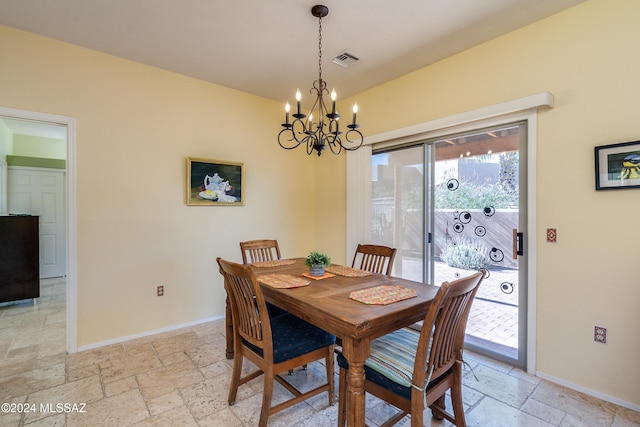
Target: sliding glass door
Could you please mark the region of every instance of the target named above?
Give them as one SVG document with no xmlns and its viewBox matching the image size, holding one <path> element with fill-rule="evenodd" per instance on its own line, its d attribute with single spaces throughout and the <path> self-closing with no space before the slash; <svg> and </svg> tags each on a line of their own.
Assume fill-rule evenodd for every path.
<svg viewBox="0 0 640 427">
<path fill-rule="evenodd" d="M 489 271 L 474 302 L 467 329 L 467 347 L 524 368 L 526 351 L 526 258 L 523 247 L 526 235 L 525 174 L 519 165 L 525 165 L 526 141 L 526 124 L 518 123 L 510 125 L 447 136 L 392 150 L 374 151 L 372 167 L 372 237 L 375 242 L 397 247 L 398 253 L 392 274 L 408 279 L 436 284 L 462 277 L 481 267 Z"/>
</svg>

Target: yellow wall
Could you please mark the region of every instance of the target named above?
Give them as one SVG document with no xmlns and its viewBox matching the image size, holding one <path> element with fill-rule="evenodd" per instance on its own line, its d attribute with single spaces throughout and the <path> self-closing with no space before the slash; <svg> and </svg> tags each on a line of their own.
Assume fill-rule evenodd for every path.
<svg viewBox="0 0 640 427">
<path fill-rule="evenodd" d="M 358 95 L 362 130 L 371 135 L 549 90 L 555 96 L 555 108 L 541 113 L 538 121 L 537 208 L 538 229 L 530 236 L 537 239 L 537 369 L 540 373 L 640 406 L 640 281 L 636 270 L 640 232 L 637 219 L 640 211 L 640 190 L 596 192 L 594 188 L 594 146 L 640 139 L 640 77 L 639 32 L 640 2 L 633 0 L 591 0 L 581 5 Z M 608 327 L 609 344 L 593 343 L 594 325 Z M 558 227 L 558 244 L 548 244 L 545 239 L 545 227 Z M 325 240 L 338 239 L 342 232 L 328 226 L 318 232 Z M 324 176 L 331 166 L 318 164 L 317 177 Z"/>
<path fill-rule="evenodd" d="M 319 159 L 309 159 L 303 151 L 278 150 L 275 139 L 282 116 L 279 103 L 0 26 L 0 57 L 13 59 L 0 67 L 0 90 L 3 106 L 75 117 L 77 121 L 79 344 L 84 345 L 222 314 L 223 300 L 222 283 L 213 262 L 216 255 L 239 261 L 238 240 L 273 236 L 280 241 L 284 256 L 300 256 L 312 249 L 327 251 L 335 260 L 350 258 L 345 252 L 345 160 L 326 153 Z M 640 230 L 634 223 L 640 204 L 639 190 L 595 192 L 593 146 L 640 139 L 639 31 L 635 30 L 640 7 L 636 0 L 591 0 L 579 6 L 358 95 L 362 130 L 371 135 L 549 90 L 555 97 L 555 108 L 538 115 L 537 226 L 531 237 L 537 239 L 537 371 L 549 376 L 640 406 L 640 309 L 640 286 L 635 267 Z M 187 207 L 184 202 L 185 157 L 189 156 L 246 162 L 247 168 L 247 203 L 245 207 Z M 609 344 L 593 343 L 594 324 L 609 328 Z M 558 227 L 558 244 L 545 243 L 545 227 Z M 154 297 L 157 284 L 165 284 L 165 297 Z"/>
<path fill-rule="evenodd" d="M 238 241 L 259 238 L 278 238 L 284 257 L 300 256 L 314 248 L 314 198 L 307 196 L 314 180 L 314 161 L 302 153 L 279 150 L 276 138 L 283 108 L 276 102 L 5 27 L 0 27 L 0 57 L 12 59 L 0 66 L 0 89 L 2 106 L 74 117 L 77 121 L 78 346 L 82 346 L 224 314 L 224 291 L 214 260 L 218 256 L 241 262 Z M 186 158 L 190 156 L 239 162 L 246 164 L 245 207 L 194 207 L 185 205 Z M 155 297 L 156 285 L 165 285 L 165 297 Z"/>
</svg>

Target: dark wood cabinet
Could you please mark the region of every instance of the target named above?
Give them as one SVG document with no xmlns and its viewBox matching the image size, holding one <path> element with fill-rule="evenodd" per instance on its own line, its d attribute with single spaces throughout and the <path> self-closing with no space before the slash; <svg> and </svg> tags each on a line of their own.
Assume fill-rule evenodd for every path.
<svg viewBox="0 0 640 427">
<path fill-rule="evenodd" d="M 39 297 L 39 233 L 37 216 L 0 216 L 0 302 L 5 302 Z"/>
</svg>

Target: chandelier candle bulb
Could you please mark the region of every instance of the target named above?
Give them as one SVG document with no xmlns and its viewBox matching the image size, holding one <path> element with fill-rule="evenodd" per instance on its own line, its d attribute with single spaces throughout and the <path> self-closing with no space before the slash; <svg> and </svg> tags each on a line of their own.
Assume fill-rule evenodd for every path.
<svg viewBox="0 0 640 427">
<path fill-rule="evenodd" d="M 288 102 L 287 102 L 285 106 L 286 118 L 285 124 L 289 125 L 289 118 L 290 106 Z"/>
<path fill-rule="evenodd" d="M 353 125 L 356 125 L 356 115 L 358 111 L 358 106 L 356 102 L 353 107 Z"/>
<path fill-rule="evenodd" d="M 332 115 L 335 115 L 336 111 L 336 93 L 334 88 L 331 93 L 332 105 Z"/>
<path fill-rule="evenodd" d="M 297 108 L 297 114 L 299 115 L 301 114 L 300 110 L 301 104 L 301 94 L 298 88 L 296 92 Z"/>
</svg>

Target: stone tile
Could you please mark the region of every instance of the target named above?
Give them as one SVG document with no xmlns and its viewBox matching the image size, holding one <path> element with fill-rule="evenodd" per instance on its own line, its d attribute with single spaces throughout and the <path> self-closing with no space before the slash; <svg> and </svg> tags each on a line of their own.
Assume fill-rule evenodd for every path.
<svg viewBox="0 0 640 427">
<path fill-rule="evenodd" d="M 67 373 L 67 381 L 73 381 L 90 376 L 99 374 L 100 370 L 98 364 L 92 364 L 90 365 L 82 366 L 78 368 L 73 369 L 69 369 Z"/>
<path fill-rule="evenodd" d="M 70 382 L 51 388 L 30 394 L 27 402 L 36 404 L 38 406 L 50 404 L 54 406 L 58 403 L 76 405 L 86 404 L 97 401 L 103 398 L 103 392 L 99 377 L 95 376 L 82 379 L 74 382 Z M 31 422 L 42 418 L 51 414 L 50 413 L 37 411 L 25 414 L 25 423 Z"/>
<path fill-rule="evenodd" d="M 309 418 L 314 414 L 314 409 L 305 402 L 301 402 L 278 413 L 271 415 L 268 422 L 269 426 L 278 427 L 287 427 L 296 425 Z M 262 403 L 262 392 L 243 400 L 237 400 L 235 405 L 229 408 L 246 426 L 253 426 L 258 425 Z"/>
<path fill-rule="evenodd" d="M 167 366 L 188 360 L 191 360 L 185 351 L 181 351 L 172 353 L 166 355 L 160 356 L 161 363 L 165 366 Z"/>
<path fill-rule="evenodd" d="M 177 388 L 182 388 L 203 381 L 204 377 L 200 371 L 196 368 L 190 360 L 182 362 L 148 372 L 137 376 L 140 388 L 147 399 L 157 397 L 169 393 Z"/>
<path fill-rule="evenodd" d="M 107 346 L 84 351 L 68 355 L 67 362 L 70 370 L 73 370 L 90 365 L 99 364 L 108 360 L 118 358 L 123 358 L 126 354 L 123 345 L 119 344 L 115 344 Z"/>
<path fill-rule="evenodd" d="M 23 372 L 9 377 L 0 378 L 0 401 L 3 402 L 12 397 L 27 395 L 37 391 L 50 388 L 65 383 L 65 364 L 55 365 Z"/>
<path fill-rule="evenodd" d="M 198 427 L 198 424 L 193 417 L 185 407 L 183 407 L 167 412 L 163 413 L 144 420 L 133 425 L 135 427 L 158 426 L 164 426 L 171 427 L 175 426 L 188 427 Z M 219 422 L 218 426 L 228 426 L 228 424 L 221 423 Z"/>
<path fill-rule="evenodd" d="M 138 388 L 138 384 L 134 375 L 123 379 L 108 383 L 104 383 L 105 396 L 109 397 L 131 390 Z"/>
<path fill-rule="evenodd" d="M 149 418 L 150 415 L 147 409 L 143 398 L 138 390 L 131 390 L 131 391 L 120 394 L 91 403 L 86 406 L 86 412 L 82 413 L 71 413 L 67 415 L 67 427 L 78 427 L 82 426 L 93 427 L 97 425 L 110 426 L 128 426 Z"/>
<path fill-rule="evenodd" d="M 25 372 L 35 368 L 37 352 L 33 353 L 30 352 L 25 354 L 16 355 L 13 357 L 2 360 L 0 360 L 0 378 L 7 377 Z"/>
<path fill-rule="evenodd" d="M 28 424 L 28 427 L 62 427 L 66 426 L 66 417 L 64 413 L 57 414 L 51 415 Z"/>
<path fill-rule="evenodd" d="M 466 413 L 466 420 L 469 427 L 511 427 L 516 426 L 539 427 L 550 427 L 554 425 L 534 416 L 518 410 L 510 405 L 503 403 L 489 397 L 486 397 L 475 407 L 470 410 Z"/>
<path fill-rule="evenodd" d="M 152 416 L 156 415 L 184 406 L 186 407 L 184 401 L 177 390 L 175 390 L 170 393 L 165 394 L 155 398 L 147 399 L 147 406 Z"/>
<path fill-rule="evenodd" d="M 206 366 L 226 358 L 225 352 L 211 346 L 202 346 L 200 347 L 193 348 L 185 351 L 197 367 L 201 367 Z"/>
<path fill-rule="evenodd" d="M 226 333 L 226 328 L 224 319 L 218 320 L 220 321 L 207 322 L 196 325 L 191 326 L 190 329 L 196 333 L 197 335 L 201 337 L 212 334 L 216 334 L 220 335 L 224 337 Z"/>
<path fill-rule="evenodd" d="M 152 341 L 153 346 L 159 355 L 161 356 L 177 352 L 190 350 L 198 347 L 201 343 L 199 337 L 192 331 L 187 331 L 180 334 L 159 338 Z"/>
<path fill-rule="evenodd" d="M 521 407 L 521 411 L 530 414 L 547 422 L 553 425 L 560 425 L 562 419 L 566 416 L 565 412 L 561 410 L 548 405 L 547 404 L 535 399 L 530 399 Z"/>
<path fill-rule="evenodd" d="M 198 423 L 200 427 L 217 427 L 221 426 L 230 427 L 239 427 L 243 426 L 241 421 L 229 408 L 225 408 L 213 414 L 207 416 L 200 420 Z"/>
<path fill-rule="evenodd" d="M 180 392 L 186 404 L 190 411 L 198 421 L 217 412 L 229 407 L 227 402 L 228 394 L 228 378 L 216 377 L 192 385 L 184 388 Z M 240 386 L 240 391 L 244 388 Z"/>
<path fill-rule="evenodd" d="M 146 342 L 135 340 L 133 340 L 128 342 L 124 343 L 125 350 L 128 355 L 132 355 L 141 353 L 154 352 L 155 350 L 150 342 Z"/>
<path fill-rule="evenodd" d="M 622 426 L 640 426 L 640 413 L 623 407 L 617 407 L 615 419 L 613 424 L 615 427 Z"/>
<path fill-rule="evenodd" d="M 163 367 L 155 353 L 146 352 L 127 356 L 126 354 L 120 357 L 109 359 L 99 364 L 102 377 L 105 383 L 114 381 Z"/>
<path fill-rule="evenodd" d="M 589 426 L 611 425 L 616 411 L 616 405 L 591 397 L 579 392 L 554 384 L 547 382 L 543 382 L 538 387 L 531 398 L 563 411 L 569 415 L 562 421 L 567 426 L 578 425 L 582 422 L 593 423 Z"/>
<path fill-rule="evenodd" d="M 220 375 L 231 374 L 231 368 L 226 361 L 220 361 L 207 366 L 201 367 L 200 370 L 203 374 L 205 378 L 210 378 L 215 377 Z"/>
<path fill-rule="evenodd" d="M 472 374 L 465 372 L 464 375 L 465 379 L 464 384 L 468 387 L 509 405 L 517 409 L 520 408 L 535 389 L 537 385 L 521 381 L 505 372 L 496 370 L 483 365 L 479 365 L 473 370 L 480 381 L 476 381 Z"/>
</svg>

